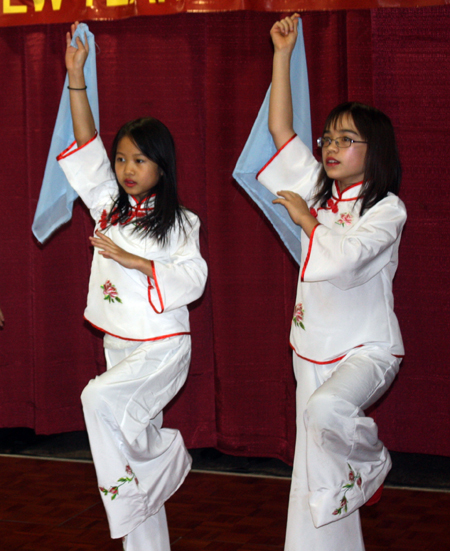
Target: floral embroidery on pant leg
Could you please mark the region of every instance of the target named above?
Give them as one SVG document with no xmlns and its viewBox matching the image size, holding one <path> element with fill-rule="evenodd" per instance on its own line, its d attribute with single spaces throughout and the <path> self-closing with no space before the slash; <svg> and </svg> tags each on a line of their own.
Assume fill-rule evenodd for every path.
<svg viewBox="0 0 450 551">
<path fill-rule="evenodd" d="M 340 506 L 331 514 L 336 515 L 341 515 L 342 511 L 347 512 L 347 507 L 348 501 L 346 495 L 349 490 L 353 489 L 356 484 L 359 489 L 361 489 L 362 479 L 360 474 L 354 471 L 350 464 L 347 464 L 349 469 L 349 473 L 348 478 L 349 482 L 342 486 L 344 493 L 340 501 Z"/>
<path fill-rule="evenodd" d="M 115 486 L 110 487 L 109 490 L 99 486 L 99 490 L 106 496 L 111 493 L 111 500 L 114 500 L 119 494 L 119 488 L 126 483 L 130 483 L 134 480 L 137 486 L 139 482 L 137 478 L 129 465 L 127 465 L 125 469 L 128 476 L 119 478 L 117 481 L 119 484 Z"/>
<path fill-rule="evenodd" d="M 298 327 L 301 327 L 305 331 L 305 327 L 303 323 L 304 313 L 304 311 L 302 303 L 300 303 L 295 306 L 293 319 L 292 320 L 294 324 Z"/>
<path fill-rule="evenodd" d="M 103 289 L 104 299 L 104 300 L 108 300 L 110 303 L 114 303 L 116 301 L 122 304 L 122 300 L 118 297 L 118 292 L 115 286 L 109 280 L 104 283 L 106 284 L 99 286 Z"/>
</svg>

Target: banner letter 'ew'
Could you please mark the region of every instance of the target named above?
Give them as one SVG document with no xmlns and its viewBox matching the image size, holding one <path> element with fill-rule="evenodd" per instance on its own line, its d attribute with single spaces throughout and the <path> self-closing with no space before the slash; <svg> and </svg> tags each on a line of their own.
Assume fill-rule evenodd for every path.
<svg viewBox="0 0 450 551">
<path fill-rule="evenodd" d="M 301 253 L 300 236 L 301 228 L 292 222 L 284 206 L 271 204 L 275 196 L 256 180 L 256 174 L 271 158 L 277 151 L 268 128 L 268 115 L 270 91 L 270 86 L 246 144 L 237 162 L 233 175 L 236 180 L 261 209 L 274 227 L 296 262 L 300 264 Z M 309 94 L 307 70 L 301 19 L 298 23 L 298 36 L 291 60 L 291 84 L 294 118 L 294 130 L 303 142 L 311 149 L 312 145 Z"/>
<path fill-rule="evenodd" d="M 46 166 L 39 199 L 32 227 L 33 232 L 38 241 L 42 243 L 59 227 L 70 220 L 72 215 L 73 204 L 77 196 L 76 192 L 71 188 L 62 170 L 55 158 L 75 140 L 70 109 L 70 102 L 68 86 L 68 76 L 66 75 L 63 91 Z M 95 46 L 94 36 L 89 30 L 87 25 L 83 23 L 78 26 L 71 44 L 76 47 L 75 37 L 79 36 L 81 40 L 85 42 L 85 32 L 89 46 L 89 54 L 84 69 L 85 80 L 87 85 L 87 93 L 97 130 L 99 130 L 99 113 L 97 84 Z"/>
</svg>

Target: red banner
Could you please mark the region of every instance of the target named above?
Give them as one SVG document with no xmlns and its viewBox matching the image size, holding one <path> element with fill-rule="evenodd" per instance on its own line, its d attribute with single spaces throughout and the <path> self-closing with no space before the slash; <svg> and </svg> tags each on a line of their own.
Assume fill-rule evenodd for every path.
<svg viewBox="0 0 450 551">
<path fill-rule="evenodd" d="M 448 0 L 0 0 L 0 26 L 11 26 L 35 24 L 62 23 L 75 21 L 106 20 L 117 19 L 143 15 L 157 15 L 172 14 L 184 12 L 206 12 L 248 10 L 282 12 L 351 9 L 367 9 L 381 7 L 387 8 L 392 7 L 419 7 L 448 4 Z"/>
</svg>

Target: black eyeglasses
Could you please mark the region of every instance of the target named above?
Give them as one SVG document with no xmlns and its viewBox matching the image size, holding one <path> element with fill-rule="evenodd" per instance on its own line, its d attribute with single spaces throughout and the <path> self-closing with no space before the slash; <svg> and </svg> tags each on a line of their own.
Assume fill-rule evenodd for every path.
<svg viewBox="0 0 450 551">
<path fill-rule="evenodd" d="M 354 140 L 346 136 L 342 136 L 334 139 L 327 137 L 321 137 L 317 139 L 317 143 L 318 147 L 322 148 L 326 148 L 330 147 L 333 141 L 338 148 L 346 148 L 350 147 L 354 143 L 363 143 L 367 144 L 367 141 L 362 141 Z"/>
</svg>

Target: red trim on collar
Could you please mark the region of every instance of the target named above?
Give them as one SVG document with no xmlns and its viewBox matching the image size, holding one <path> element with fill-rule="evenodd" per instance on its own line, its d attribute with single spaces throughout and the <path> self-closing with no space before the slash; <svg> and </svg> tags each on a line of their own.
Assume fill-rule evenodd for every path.
<svg viewBox="0 0 450 551">
<path fill-rule="evenodd" d="M 260 170 L 256 176 L 257 180 L 259 176 L 268 166 L 291 141 L 298 135 L 294 134 L 275 154 L 272 157 Z"/>
<path fill-rule="evenodd" d="M 146 207 L 144 205 L 146 198 L 138 202 L 135 197 L 130 195 L 129 197 L 135 201 L 134 205 L 130 204 L 131 208 L 131 211 L 128 218 L 123 224 L 124 225 L 129 224 L 132 220 L 136 218 L 138 219 L 146 216 L 148 212 L 154 210 L 154 206 Z M 149 197 L 152 198 L 156 196 L 156 193 Z M 116 221 L 112 221 L 113 225 L 118 222 Z"/>
<path fill-rule="evenodd" d="M 139 207 L 147 200 L 147 197 L 143 198 L 142 200 L 138 201 L 135 196 L 131 195 L 129 197 L 133 200 L 135 201 L 136 205 L 132 206 L 134 207 L 132 208 Z M 156 197 L 156 193 L 154 193 L 148 198 L 152 199 Z"/>
<path fill-rule="evenodd" d="M 334 188 L 336 190 L 338 197 L 335 197 L 333 189 L 332 193 L 332 197 L 338 202 L 343 201 L 341 202 L 348 201 L 354 201 L 360 198 L 358 197 L 342 198 L 342 195 L 352 188 L 359 186 L 360 186 L 365 182 L 361 181 L 359 182 L 351 185 L 341 192 L 338 185 L 337 181 L 334 181 Z"/>
</svg>

